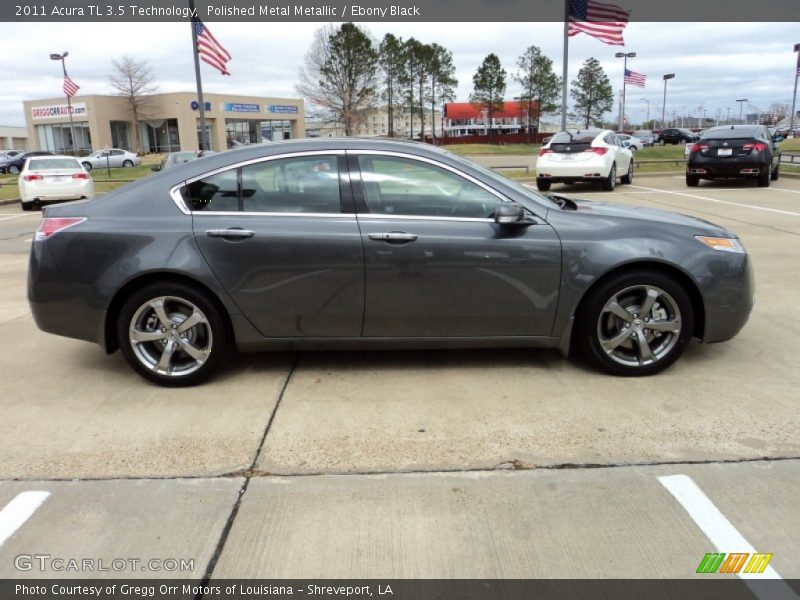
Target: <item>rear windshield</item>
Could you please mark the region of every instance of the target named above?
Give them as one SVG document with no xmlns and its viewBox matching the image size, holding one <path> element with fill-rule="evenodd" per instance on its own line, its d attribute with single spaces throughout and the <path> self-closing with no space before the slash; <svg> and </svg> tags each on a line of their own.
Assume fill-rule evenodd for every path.
<svg viewBox="0 0 800 600">
<path fill-rule="evenodd" d="M 708 130 L 702 135 L 703 139 L 749 139 L 756 136 L 757 130 L 754 128 L 738 128 L 734 129 L 726 128 L 724 129 L 714 129 Z"/>
<path fill-rule="evenodd" d="M 597 132 L 573 133 L 571 137 L 568 133 L 560 132 L 553 137 L 549 147 L 553 152 L 562 153 L 579 153 L 584 151 L 591 147 L 592 142 L 598 134 Z"/>
<path fill-rule="evenodd" d="M 81 165 L 75 159 L 65 158 L 31 158 L 29 164 L 29 169 L 82 169 Z"/>
<path fill-rule="evenodd" d="M 580 143 L 551 143 L 549 148 L 553 151 L 559 153 L 579 153 L 585 151 L 591 147 L 591 142 Z"/>
</svg>

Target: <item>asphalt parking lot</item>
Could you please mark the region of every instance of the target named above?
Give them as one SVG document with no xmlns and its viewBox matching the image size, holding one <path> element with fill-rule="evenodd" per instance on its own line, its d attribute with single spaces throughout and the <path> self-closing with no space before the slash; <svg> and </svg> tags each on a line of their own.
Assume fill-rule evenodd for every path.
<svg viewBox="0 0 800 600">
<path fill-rule="evenodd" d="M 194 572 L 124 572 L 111 575 L 201 577 L 214 561 L 213 577 L 496 578 L 539 577 L 692 577 L 705 552 L 773 552 L 769 575 L 800 579 L 800 375 L 797 353 L 800 325 L 800 179 L 783 178 L 764 190 L 751 183 L 704 183 L 690 190 L 679 176 L 642 177 L 610 194 L 583 185 L 553 186 L 559 193 L 678 211 L 713 221 L 738 233 L 753 258 L 758 298 L 749 323 L 735 340 L 718 345 L 692 345 L 676 366 L 653 378 L 623 379 L 601 375 L 548 350 L 243 354 L 210 383 L 198 388 L 165 390 L 136 377 L 119 354 L 108 357 L 99 347 L 38 332 L 25 300 L 27 252 L 41 213 L 22 213 L 17 205 L 0 207 L 0 510 L 14 502 L 30 504 L 29 516 L 17 523 L 0 521 L 0 579 L 20 576 L 13 557 L 39 552 L 61 557 L 193 558 Z M 54 571 L 33 569 L 24 576 L 52 576 Z"/>
</svg>

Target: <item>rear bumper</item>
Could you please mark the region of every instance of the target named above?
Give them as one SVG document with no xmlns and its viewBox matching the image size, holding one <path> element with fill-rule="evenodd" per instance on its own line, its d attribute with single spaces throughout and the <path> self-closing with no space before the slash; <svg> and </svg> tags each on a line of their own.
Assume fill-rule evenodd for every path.
<svg viewBox="0 0 800 600">
<path fill-rule="evenodd" d="M 586 161 L 565 162 L 541 161 L 536 165 L 537 178 L 545 179 L 553 182 L 570 181 L 596 180 L 608 177 L 611 166 L 600 160 L 584 160 Z"/>
<path fill-rule="evenodd" d="M 771 169 L 771 163 L 760 160 L 755 160 L 751 157 L 743 157 L 739 158 L 735 157 L 728 159 L 716 159 L 690 158 L 687 162 L 687 173 L 694 174 L 702 178 L 715 177 L 727 178 L 754 177 Z"/>
</svg>

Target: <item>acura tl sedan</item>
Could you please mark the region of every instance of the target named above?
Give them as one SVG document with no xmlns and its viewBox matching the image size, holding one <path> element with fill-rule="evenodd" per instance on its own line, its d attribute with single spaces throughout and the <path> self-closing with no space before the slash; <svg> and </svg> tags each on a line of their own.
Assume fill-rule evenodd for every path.
<svg viewBox="0 0 800 600">
<path fill-rule="evenodd" d="M 193 161 L 128 185 L 95 200 L 48 207 L 32 245 L 27 293 L 36 323 L 44 331 L 98 343 L 110 354 L 119 348 L 135 372 L 162 385 L 191 385 L 210 377 L 234 347 L 241 351 L 304 349 L 503 347 L 546 347 L 583 355 L 600 370 L 616 375 L 650 375 L 675 363 L 693 337 L 708 343 L 731 339 L 746 323 L 754 301 L 750 258 L 735 234 L 713 224 L 671 212 L 538 193 L 448 152 L 422 144 L 386 140 L 318 139 L 246 147 Z"/>
</svg>

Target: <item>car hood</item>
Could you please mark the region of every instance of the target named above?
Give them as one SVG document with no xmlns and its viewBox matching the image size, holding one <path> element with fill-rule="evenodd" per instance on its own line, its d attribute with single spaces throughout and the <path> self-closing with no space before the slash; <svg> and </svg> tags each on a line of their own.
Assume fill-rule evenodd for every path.
<svg viewBox="0 0 800 600">
<path fill-rule="evenodd" d="M 723 237 L 737 237 L 735 234 L 711 222 L 691 216 L 673 212 L 645 207 L 600 201 L 587 200 L 571 198 L 580 213 L 597 215 L 599 217 L 637 220 L 655 222 L 680 226 L 696 230 L 700 234 Z"/>
</svg>

